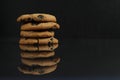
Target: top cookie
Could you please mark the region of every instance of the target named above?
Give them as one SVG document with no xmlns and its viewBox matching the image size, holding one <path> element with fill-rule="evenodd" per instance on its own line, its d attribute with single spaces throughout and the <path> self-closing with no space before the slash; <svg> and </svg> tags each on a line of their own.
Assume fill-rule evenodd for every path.
<svg viewBox="0 0 120 80">
<path fill-rule="evenodd" d="M 56 17 L 52 15 L 48 14 L 41 13 L 38 13 L 34 14 L 27 14 L 21 15 L 21 16 L 17 18 L 17 22 L 26 22 L 31 21 L 42 22 L 46 21 L 44 22 L 56 22 Z"/>
</svg>

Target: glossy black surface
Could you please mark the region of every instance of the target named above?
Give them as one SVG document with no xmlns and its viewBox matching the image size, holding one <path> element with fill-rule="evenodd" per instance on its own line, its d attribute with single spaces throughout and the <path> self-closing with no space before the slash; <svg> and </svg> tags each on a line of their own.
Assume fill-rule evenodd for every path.
<svg viewBox="0 0 120 80">
<path fill-rule="evenodd" d="M 50 79 L 56 80 L 60 79 L 64 80 L 68 79 L 69 80 L 86 80 L 93 79 L 97 80 L 109 78 L 112 80 L 117 80 L 120 76 L 120 40 L 118 39 L 66 39 L 60 40 L 60 43 L 59 48 L 56 49 L 56 55 L 60 57 L 61 57 L 61 61 L 58 65 L 57 69 L 53 72 L 45 75 L 35 76 L 29 75 L 25 75 L 19 72 L 17 68 L 20 62 L 20 51 L 19 47 L 18 42 L 19 39 L 12 38 L 10 39 L 2 39 L 0 40 L 1 44 L 1 53 L 0 64 L 1 62 L 0 69 L 0 80 L 8 80 L 12 79 L 21 80 L 19 79 L 26 80 L 34 80 L 39 79 L 48 80 L 52 80 Z"/>
</svg>

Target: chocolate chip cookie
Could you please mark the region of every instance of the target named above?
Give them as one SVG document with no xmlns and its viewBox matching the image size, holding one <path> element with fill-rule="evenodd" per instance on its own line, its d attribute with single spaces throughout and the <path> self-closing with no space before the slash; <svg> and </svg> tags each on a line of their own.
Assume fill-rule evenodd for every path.
<svg viewBox="0 0 120 80">
<path fill-rule="evenodd" d="M 58 44 L 45 45 L 40 45 L 36 44 L 38 45 L 19 45 L 20 49 L 24 51 L 54 51 L 58 46 Z"/>
<path fill-rule="evenodd" d="M 60 25 L 56 23 L 52 22 L 48 22 L 44 23 L 40 23 L 36 24 L 32 23 L 28 23 L 21 25 L 21 30 L 43 30 L 54 29 L 52 30 L 56 29 L 59 29 L 60 27 Z"/>
<path fill-rule="evenodd" d="M 39 31 L 21 31 L 20 34 L 21 37 L 36 38 L 41 38 L 54 37 L 54 31 L 41 31 L 43 32 Z"/>
<path fill-rule="evenodd" d="M 52 44 L 57 44 L 58 43 L 58 39 L 57 39 L 53 37 L 49 38 L 21 38 L 19 42 L 19 44 L 49 44 L 47 45 Z"/>
<path fill-rule="evenodd" d="M 56 22 L 56 17 L 52 15 L 43 13 L 36 13 L 34 14 L 27 14 L 21 15 L 21 16 L 17 18 L 17 22 L 26 22 L 30 21 L 43 22 Z"/>
</svg>

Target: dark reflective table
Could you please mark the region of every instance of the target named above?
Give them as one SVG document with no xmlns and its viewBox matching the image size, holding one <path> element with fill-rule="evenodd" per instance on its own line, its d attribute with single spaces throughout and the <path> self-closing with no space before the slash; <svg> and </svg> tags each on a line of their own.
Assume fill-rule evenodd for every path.
<svg viewBox="0 0 120 80">
<path fill-rule="evenodd" d="M 60 42 L 59 47 L 55 50 L 55 54 L 61 58 L 61 61 L 59 62 L 56 70 L 48 74 L 42 75 L 26 75 L 19 72 L 18 67 L 21 61 L 19 45 L 18 43 L 19 39 L 13 38 L 4 38 L 0 40 L 1 44 L 0 48 L 1 52 L 0 65 L 0 80 L 120 80 L 120 39 L 63 39 L 59 40 Z"/>
</svg>

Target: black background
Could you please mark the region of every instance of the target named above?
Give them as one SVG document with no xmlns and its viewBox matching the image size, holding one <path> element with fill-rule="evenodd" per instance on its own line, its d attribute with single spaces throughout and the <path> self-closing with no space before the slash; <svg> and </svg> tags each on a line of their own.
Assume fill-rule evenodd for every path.
<svg viewBox="0 0 120 80">
<path fill-rule="evenodd" d="M 120 6 L 120 1 L 118 0 L 28 0 L 1 0 L 0 5 L 0 10 L 1 18 L 0 22 L 1 27 L 0 36 L 3 37 L 18 37 L 20 25 L 16 22 L 17 17 L 23 14 L 30 13 L 47 13 L 52 14 L 56 16 L 59 24 L 61 25 L 61 29 L 58 31 L 56 32 L 60 35 L 65 38 L 97 38 L 119 38 L 120 33 L 119 29 L 120 29 Z"/>
<path fill-rule="evenodd" d="M 115 76 L 120 74 L 120 40 L 119 42 L 120 34 L 120 1 L 118 0 L 1 0 L 0 3 L 0 16 L 1 14 L 0 21 L 0 40 L 1 44 L 0 48 L 1 54 L 0 63 L 2 64 L 0 67 L 0 80 L 2 80 L 1 77 L 12 76 L 16 76 L 20 75 L 19 77 L 24 76 L 19 74 L 16 68 L 17 64 L 20 60 L 19 49 L 18 43 L 20 36 L 19 37 L 20 29 L 20 24 L 16 22 L 17 17 L 18 17 L 23 14 L 32 13 L 48 13 L 56 16 L 57 20 L 57 22 L 61 25 L 61 29 L 60 30 L 56 30 L 56 36 L 59 40 L 61 45 L 59 47 L 56 51 L 57 54 L 62 58 L 59 69 L 54 73 L 50 75 L 47 75 L 47 77 L 52 77 L 56 75 L 58 77 L 63 77 L 70 76 L 68 77 L 81 76 L 94 76 L 99 75 L 99 76 L 103 75 L 104 76 L 109 75 L 109 76 L 113 75 Z"/>
</svg>

